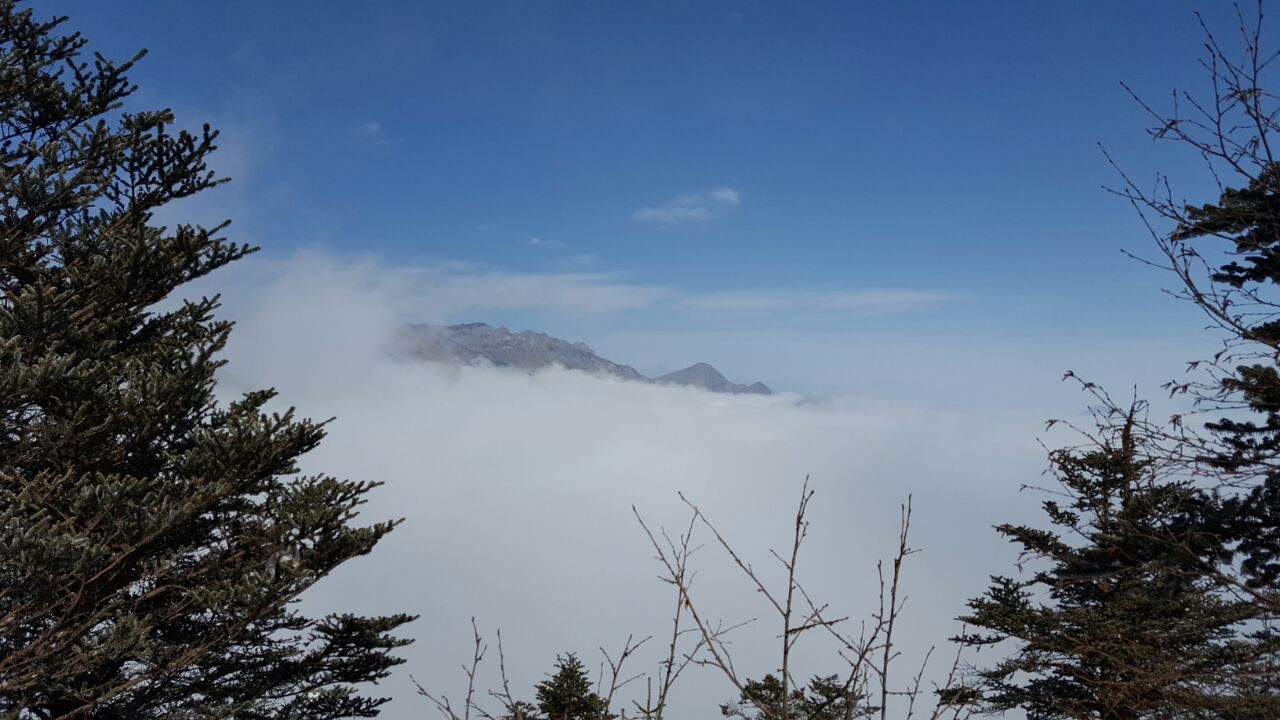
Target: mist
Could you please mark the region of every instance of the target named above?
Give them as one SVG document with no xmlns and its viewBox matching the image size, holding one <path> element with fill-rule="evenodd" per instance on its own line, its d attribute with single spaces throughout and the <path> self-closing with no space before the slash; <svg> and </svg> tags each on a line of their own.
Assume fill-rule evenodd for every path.
<svg viewBox="0 0 1280 720">
<path fill-rule="evenodd" d="M 949 663 L 965 600 L 982 592 L 991 573 L 1012 573 L 1013 551 L 991 528 L 999 522 L 1034 520 L 1039 497 L 1018 488 L 1041 480 L 1044 456 L 1033 427 L 981 406 L 970 413 L 853 395 L 732 396 L 613 380 L 555 368 L 532 373 L 481 367 L 454 367 L 396 360 L 385 347 L 405 320 L 433 319 L 429 303 L 442 292 L 432 274 L 413 276 L 377 264 L 311 253 L 283 261 L 247 261 L 191 288 L 194 294 L 227 291 L 223 316 L 237 320 L 218 389 L 226 399 L 262 386 L 280 390 L 280 405 L 316 419 L 333 418 L 325 443 L 303 459 L 303 470 L 386 483 L 371 493 L 360 520 L 405 519 L 369 556 L 354 559 L 306 593 L 302 604 L 309 612 L 410 613 L 421 615 L 406 631 L 416 641 L 403 652 L 408 661 L 373 692 L 394 698 L 383 716 L 396 719 L 431 716 L 436 711 L 409 680 L 460 700 L 466 685 L 460 665 L 470 659 L 472 617 L 490 645 L 480 679 L 481 690 L 498 685 L 496 631 L 501 628 L 508 675 L 518 698 L 533 699 L 533 685 L 552 669 L 557 653 L 576 652 L 590 668 L 601 662 L 600 646 L 615 654 L 629 635 L 656 635 L 632 661 L 631 673 L 654 670 L 675 601 L 632 508 L 652 526 L 680 532 L 690 516 L 678 493 L 698 504 L 743 556 L 777 584 L 784 578 L 768 550 L 788 548 L 794 512 L 805 478 L 816 493 L 798 573 L 809 592 L 855 626 L 877 607 L 875 564 L 895 550 L 901 503 L 913 498 L 912 548 L 903 579 L 907 600 L 897 639 L 903 654 L 897 683 L 906 683 L 930 646 L 937 646 L 930 678 Z M 745 677 L 757 678 L 776 669 L 779 624 L 759 595 L 705 532 L 698 535 L 693 598 L 701 612 L 730 624 L 758 618 L 734 633 L 735 662 Z M 713 714 L 737 693 L 715 670 L 691 668 L 677 688 L 671 711 L 676 715 Z M 798 677 L 841 671 L 842 662 L 817 635 L 799 644 Z"/>
</svg>

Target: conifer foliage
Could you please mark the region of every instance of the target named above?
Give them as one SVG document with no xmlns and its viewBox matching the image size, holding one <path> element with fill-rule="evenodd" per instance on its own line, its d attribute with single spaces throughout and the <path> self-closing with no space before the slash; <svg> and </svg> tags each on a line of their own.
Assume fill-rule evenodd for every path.
<svg viewBox="0 0 1280 720">
<path fill-rule="evenodd" d="M 336 566 L 371 549 L 395 523 L 354 526 L 352 518 L 373 484 L 297 474 L 295 461 L 324 437 L 321 424 L 263 411 L 273 392 L 255 392 L 225 406 L 214 400 L 215 371 L 231 325 L 214 318 L 217 298 L 188 301 L 162 312 L 155 306 L 188 281 L 203 276 L 253 251 L 220 238 L 221 228 L 159 227 L 152 220 L 156 209 L 220 183 L 206 167 L 216 132 L 175 132 L 169 111 L 125 113 L 119 107 L 134 89 L 125 75 L 140 56 L 121 64 L 86 54 L 85 40 L 7 0 L 0 0 L 0 465 L 0 716 L 19 718 L 332 718 L 375 715 L 382 700 L 360 696 L 352 685 L 378 679 L 400 661 L 390 653 L 405 642 L 390 633 L 410 617 L 305 616 L 290 602 Z"/>
<path fill-rule="evenodd" d="M 610 713 L 605 700 L 595 693 L 585 667 L 573 653 L 557 658 L 555 675 L 536 686 L 537 705 L 540 717 L 546 720 L 613 720 L 616 716 Z"/>
<path fill-rule="evenodd" d="M 985 596 L 971 601 L 968 622 L 979 630 L 963 639 L 973 645 L 998 643 L 1012 654 L 982 670 L 969 698 L 993 712 L 1023 707 L 1031 718 L 1280 718 L 1280 462 L 1280 201 L 1280 158 L 1275 151 L 1280 122 L 1280 98 L 1270 86 L 1276 53 L 1262 49 L 1263 3 L 1251 14 L 1236 8 L 1238 31 L 1221 40 L 1205 25 L 1204 92 L 1177 91 L 1170 112 L 1160 112 L 1130 91 L 1152 119 L 1151 138 L 1187 147 L 1204 160 L 1219 191 L 1216 201 L 1201 205 L 1186 203 L 1170 178 L 1159 174 L 1153 189 L 1120 171 L 1124 184 L 1117 192 L 1137 208 L 1162 256 L 1152 263 L 1175 274 L 1180 294 L 1225 333 L 1219 350 L 1207 360 L 1189 363 L 1196 376 L 1167 384 L 1172 395 L 1195 400 L 1167 424 L 1150 423 L 1086 383 L 1099 402 L 1099 428 L 1085 447 L 1054 452 L 1050 460 L 1063 497 L 1044 504 L 1051 528 L 1005 525 L 998 530 L 1022 548 L 1036 570 L 1026 579 L 996 578 Z"/>
<path fill-rule="evenodd" d="M 970 602 L 972 613 L 962 620 L 976 631 L 961 638 L 971 646 L 995 645 L 1005 657 L 979 673 L 969 697 L 994 714 L 1021 707 L 1032 720 L 1069 719 L 1126 720 L 1132 718 L 1267 718 L 1280 717 L 1280 698 L 1267 690 L 1265 678 L 1274 676 L 1275 639 L 1266 633 L 1255 637 L 1249 631 L 1260 627 L 1267 614 L 1248 598 L 1238 597 L 1228 579 L 1200 559 L 1215 540 L 1197 533 L 1194 522 L 1204 501 L 1194 485 L 1168 474 L 1159 449 L 1143 433 L 1139 404 L 1120 417 L 1103 415 L 1098 432 L 1086 447 L 1057 450 L 1050 457 L 1058 487 L 1043 505 L 1050 527 L 1003 525 L 997 530 L 1021 548 L 1027 579 L 996 577 L 985 595 Z"/>
<path fill-rule="evenodd" d="M 723 717 L 744 720 L 774 720 L 778 718 L 794 718 L 798 720 L 860 720 L 877 714 L 880 709 L 868 703 L 865 694 L 853 689 L 837 675 L 812 677 L 807 688 L 792 688 L 787 703 L 783 702 L 784 684 L 775 674 L 768 674 L 761 680 L 751 680 L 745 683 L 737 703 L 727 703 L 720 706 Z"/>
<path fill-rule="evenodd" d="M 1186 207 L 1177 227 L 1165 245 L 1184 261 L 1217 255 L 1223 264 L 1209 271 L 1207 282 L 1213 287 L 1198 304 L 1231 332 L 1216 386 L 1201 394 L 1211 403 L 1247 409 L 1249 414 L 1232 413 L 1207 424 L 1216 442 L 1196 447 L 1201 459 L 1207 460 L 1218 483 L 1218 514 L 1207 517 L 1206 530 L 1221 538 L 1225 546 L 1241 555 L 1242 577 L 1256 599 L 1280 614 L 1280 474 L 1275 467 L 1280 455 L 1280 303 L 1273 290 L 1280 281 L 1280 161 L 1258 158 L 1256 172 L 1242 188 L 1225 188 L 1216 204 Z M 1201 292 L 1187 272 L 1190 291 Z M 1258 145 L 1269 142 L 1262 133 Z"/>
<path fill-rule="evenodd" d="M 1204 558 L 1274 619 L 1280 616 L 1280 448 L 1280 188 L 1280 157 L 1276 151 L 1280 120 L 1280 96 L 1275 92 L 1276 53 L 1263 47 L 1263 2 L 1250 14 L 1237 7 L 1238 32 L 1221 40 L 1207 28 L 1202 63 L 1208 77 L 1201 91 L 1177 91 L 1170 110 L 1155 109 L 1133 94 L 1152 119 L 1151 138 L 1187 148 L 1206 162 L 1210 179 L 1219 190 L 1217 200 L 1199 205 L 1182 200 L 1174 181 L 1159 174 L 1153 189 L 1120 172 L 1125 184 L 1115 192 L 1128 199 L 1141 214 L 1162 256 L 1155 263 L 1177 276 L 1177 294 L 1199 309 L 1223 335 L 1220 349 L 1209 358 L 1190 365 L 1208 372 L 1208 378 L 1169 382 L 1172 393 L 1193 396 L 1196 410 L 1213 418 L 1202 425 L 1180 422 L 1168 438 L 1171 453 L 1188 459 L 1200 482 L 1205 509 L 1194 523 L 1198 537 L 1216 539 Z"/>
</svg>

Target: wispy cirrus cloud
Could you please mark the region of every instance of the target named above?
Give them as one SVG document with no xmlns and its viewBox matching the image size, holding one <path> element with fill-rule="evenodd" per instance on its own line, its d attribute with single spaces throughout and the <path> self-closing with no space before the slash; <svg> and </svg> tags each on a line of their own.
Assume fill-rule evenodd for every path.
<svg viewBox="0 0 1280 720">
<path fill-rule="evenodd" d="M 366 121 L 356 126 L 352 129 L 352 133 L 358 136 L 367 137 L 378 137 L 383 135 L 385 131 L 384 127 L 378 121 Z"/>
<path fill-rule="evenodd" d="M 691 296 L 682 301 L 687 307 L 704 310 L 754 312 L 796 310 L 854 311 L 867 314 L 878 314 L 913 311 L 931 308 L 955 298 L 948 293 L 926 290 L 898 289 L 867 289 L 863 290 L 811 291 L 768 291 L 722 292 Z"/>
<path fill-rule="evenodd" d="M 530 274 L 493 272 L 481 274 L 431 274 L 421 277 L 421 297 L 424 306 L 446 311 L 451 316 L 490 310 L 541 309 L 597 314 L 647 308 L 671 296 L 671 290 L 660 287 L 624 283 L 608 273 L 582 273 Z"/>
<path fill-rule="evenodd" d="M 681 195 L 666 204 L 658 206 L 647 206 L 640 208 L 633 213 L 634 219 L 639 222 L 667 225 L 692 221 L 706 220 L 725 213 L 740 204 L 740 195 L 737 190 L 730 188 L 718 188 L 706 192 Z"/>
<path fill-rule="evenodd" d="M 351 135 L 363 137 L 379 137 L 388 131 L 377 120 L 366 120 L 366 122 L 358 124 L 358 126 L 351 128 Z"/>
<path fill-rule="evenodd" d="M 563 271 L 542 273 L 511 271 L 446 261 L 410 266 L 393 266 L 372 257 L 339 256 L 311 250 L 283 259 L 256 258 L 222 274 L 221 280 L 235 288 L 234 294 L 251 304 L 258 301 L 256 288 L 295 282 L 301 277 L 312 277 L 315 282 L 340 283 L 349 288 L 366 290 L 371 301 L 397 309 L 404 322 L 452 322 L 470 321 L 496 311 L 529 310 L 596 315 L 651 308 L 671 301 L 679 294 L 667 287 L 628 282 L 616 273 L 582 271 L 581 267 L 590 263 L 590 256 L 570 256 Z M 219 285 L 206 292 L 222 292 L 225 288 Z"/>
<path fill-rule="evenodd" d="M 528 239 L 527 244 L 532 247 L 558 250 L 564 248 L 564 244 L 560 241 L 538 237 L 532 237 Z"/>
<path fill-rule="evenodd" d="M 740 200 L 738 192 L 731 188 L 721 188 L 712 191 L 708 194 L 710 198 L 716 202 L 724 205 L 733 206 L 738 205 Z"/>
<path fill-rule="evenodd" d="M 350 131 L 352 135 L 374 145 L 382 146 L 389 144 L 388 134 L 385 127 L 379 121 L 369 120 L 352 127 Z"/>
<path fill-rule="evenodd" d="M 751 290 L 705 293 L 631 281 L 623 274 L 589 269 L 598 259 L 590 253 L 557 257 L 550 272 L 515 271 L 442 260 L 426 264 L 392 266 L 373 257 L 339 256 L 312 250 L 283 259 L 255 258 L 222 275 L 236 286 L 234 295 L 255 301 L 256 288 L 289 279 L 311 278 L 310 282 L 340 282 L 351 288 L 366 287 L 379 298 L 378 302 L 399 309 L 405 322 L 463 322 L 484 318 L 497 311 L 528 311 L 598 316 L 635 311 L 651 312 L 657 318 L 697 311 L 781 316 L 819 311 L 868 315 L 929 311 L 954 298 L 952 294 L 928 290 L 896 289 L 853 289 L 817 292 L 794 290 Z"/>
</svg>

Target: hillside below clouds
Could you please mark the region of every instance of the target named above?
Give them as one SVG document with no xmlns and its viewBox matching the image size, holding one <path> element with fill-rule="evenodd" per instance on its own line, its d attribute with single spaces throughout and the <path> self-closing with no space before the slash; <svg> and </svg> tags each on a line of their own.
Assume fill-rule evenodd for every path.
<svg viewBox="0 0 1280 720">
<path fill-rule="evenodd" d="M 648 378 L 630 366 L 617 363 L 601 357 L 584 343 L 573 343 L 530 330 L 514 333 L 504 327 L 495 327 L 481 322 L 443 326 L 414 324 L 406 327 L 395 340 L 394 349 L 397 355 L 416 360 L 470 364 L 487 363 L 497 366 L 534 370 L 556 365 L 593 374 L 610 376 L 630 381 L 695 387 L 718 393 L 770 395 L 773 391 L 761 382 L 747 385 L 730 382 L 710 364 L 702 363 L 653 379 Z"/>
</svg>

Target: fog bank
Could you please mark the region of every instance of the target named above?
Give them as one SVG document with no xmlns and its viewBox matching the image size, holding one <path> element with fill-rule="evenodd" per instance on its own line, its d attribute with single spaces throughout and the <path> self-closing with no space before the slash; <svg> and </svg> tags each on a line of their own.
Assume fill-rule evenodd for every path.
<svg viewBox="0 0 1280 720">
<path fill-rule="evenodd" d="M 856 622 L 875 609 L 875 562 L 894 551 L 900 502 L 914 496 L 913 546 L 923 551 L 907 560 L 900 682 L 905 682 L 930 644 L 945 646 L 966 599 L 982 591 L 991 572 L 1011 572 L 1012 550 L 990 530 L 993 523 L 1030 518 L 1038 499 L 1017 489 L 1038 479 L 1044 464 L 1034 427 L 1014 426 L 997 418 L 859 397 L 724 396 L 689 389 L 628 383 L 553 368 L 532 374 L 487 368 L 441 366 L 394 361 L 384 343 L 404 320 L 431 319 L 420 283 L 372 265 L 311 256 L 226 272 L 196 291 L 227 289 L 226 315 L 237 320 L 219 390 L 229 397 L 248 389 L 274 385 L 284 402 L 315 418 L 335 417 L 326 443 L 303 460 L 304 471 L 386 482 L 371 495 L 364 519 L 405 518 L 405 522 L 370 555 L 349 563 L 306 595 L 308 608 L 369 613 L 410 612 L 423 616 L 406 629 L 417 641 L 405 651 L 408 662 L 378 690 L 395 698 L 384 717 L 422 718 L 436 711 L 415 695 L 408 677 L 460 699 L 465 682 L 459 665 L 470 658 L 470 618 L 474 616 L 492 644 L 482 682 L 497 685 L 493 630 L 501 627 L 513 690 L 527 700 L 560 651 L 577 651 L 591 668 L 598 664 L 601 644 L 614 653 L 629 634 L 656 635 L 631 671 L 651 670 L 658 657 L 674 598 L 632 513 L 633 504 L 653 526 L 682 529 L 688 518 L 677 492 L 697 502 L 744 555 L 778 581 L 782 579 L 767 550 L 788 546 L 793 511 L 806 475 L 817 494 L 810 511 L 812 528 L 800 561 L 801 579 L 813 595 Z M 749 678 L 775 670 L 777 625 L 764 602 L 718 548 L 708 545 L 695 556 L 694 598 L 702 612 L 730 623 L 759 617 L 736 634 L 736 663 Z M 680 715 L 714 714 L 734 690 L 711 670 L 695 669 L 682 682 L 673 711 Z M 839 671 L 839 660 L 816 638 L 799 646 L 801 675 Z"/>
</svg>

